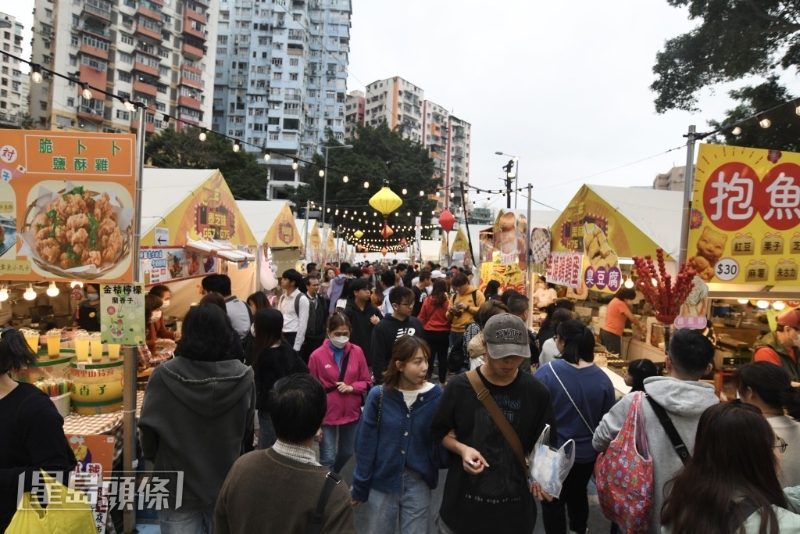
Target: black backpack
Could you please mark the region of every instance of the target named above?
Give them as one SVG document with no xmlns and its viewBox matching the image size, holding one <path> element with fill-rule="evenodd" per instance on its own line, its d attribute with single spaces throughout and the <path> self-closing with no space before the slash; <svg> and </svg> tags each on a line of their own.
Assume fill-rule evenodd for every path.
<svg viewBox="0 0 800 534">
<path fill-rule="evenodd" d="M 447 366 L 449 371 L 455 373 L 459 371 L 463 368 L 469 368 L 468 355 L 464 343 L 464 337 L 462 334 L 450 348 L 447 358 Z"/>
</svg>

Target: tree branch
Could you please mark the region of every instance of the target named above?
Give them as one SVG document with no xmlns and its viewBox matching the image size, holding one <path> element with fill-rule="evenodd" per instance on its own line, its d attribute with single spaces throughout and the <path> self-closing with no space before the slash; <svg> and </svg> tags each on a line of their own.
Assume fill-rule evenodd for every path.
<svg viewBox="0 0 800 534">
<path fill-rule="evenodd" d="M 781 26 L 782 29 L 789 33 L 800 31 L 800 24 L 790 22 L 780 17 L 769 14 L 765 12 L 756 4 L 755 0 L 744 0 L 747 4 L 758 17 L 764 20 L 775 23 Z"/>
</svg>

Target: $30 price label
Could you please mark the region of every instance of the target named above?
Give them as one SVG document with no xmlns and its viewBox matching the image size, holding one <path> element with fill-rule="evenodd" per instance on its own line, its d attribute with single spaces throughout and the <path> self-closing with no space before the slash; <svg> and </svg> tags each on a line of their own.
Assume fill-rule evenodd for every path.
<svg viewBox="0 0 800 534">
<path fill-rule="evenodd" d="M 740 271 L 739 265 L 737 261 L 731 258 L 723 258 L 716 263 L 715 270 L 715 274 L 721 281 L 730 281 L 737 277 Z"/>
</svg>

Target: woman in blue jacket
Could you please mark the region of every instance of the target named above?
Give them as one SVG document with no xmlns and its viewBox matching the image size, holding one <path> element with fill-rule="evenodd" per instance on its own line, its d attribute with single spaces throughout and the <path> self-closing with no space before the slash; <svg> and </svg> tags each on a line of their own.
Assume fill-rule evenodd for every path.
<svg viewBox="0 0 800 534">
<path fill-rule="evenodd" d="M 560 497 L 550 502 L 542 501 L 543 523 L 547 534 L 564 534 L 568 531 L 585 534 L 589 512 L 587 485 L 593 473 L 597 454 L 592 445 L 593 433 L 603 417 L 611 408 L 615 401 L 614 389 L 610 380 L 601 369 L 593 364 L 595 339 L 593 332 L 581 322 L 573 319 L 559 323 L 554 338 L 561 357 L 537 369 L 536 377 L 547 386 L 552 396 L 555 413 L 559 447 L 572 438 L 575 444 L 575 461 L 562 486 Z M 569 528 L 567 529 L 567 515 L 569 519 Z"/>
<path fill-rule="evenodd" d="M 446 451 L 431 439 L 430 426 L 441 399 L 442 389 L 426 380 L 430 350 L 426 342 L 417 337 L 405 335 L 393 344 L 392 357 L 383 376 L 384 384 L 370 390 L 356 434 L 356 466 L 353 476 L 352 500 L 354 506 L 365 502 L 368 525 L 367 532 L 394 532 L 399 521 L 401 534 L 427 533 L 430 526 L 431 491 L 438 484 L 438 470 L 446 465 Z"/>
</svg>

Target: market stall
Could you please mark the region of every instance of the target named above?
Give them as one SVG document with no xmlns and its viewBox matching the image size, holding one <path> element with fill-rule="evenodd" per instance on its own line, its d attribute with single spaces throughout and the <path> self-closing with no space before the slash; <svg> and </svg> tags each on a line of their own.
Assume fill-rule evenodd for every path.
<svg viewBox="0 0 800 534">
<path fill-rule="evenodd" d="M 303 258 L 303 248 L 304 244 L 292 213 L 290 204 L 285 201 L 244 201 L 238 200 L 236 205 L 253 230 L 259 249 L 257 260 L 258 283 L 263 289 L 272 290 L 278 285 L 278 278 L 284 270 L 298 267 L 298 262 Z"/>
</svg>

